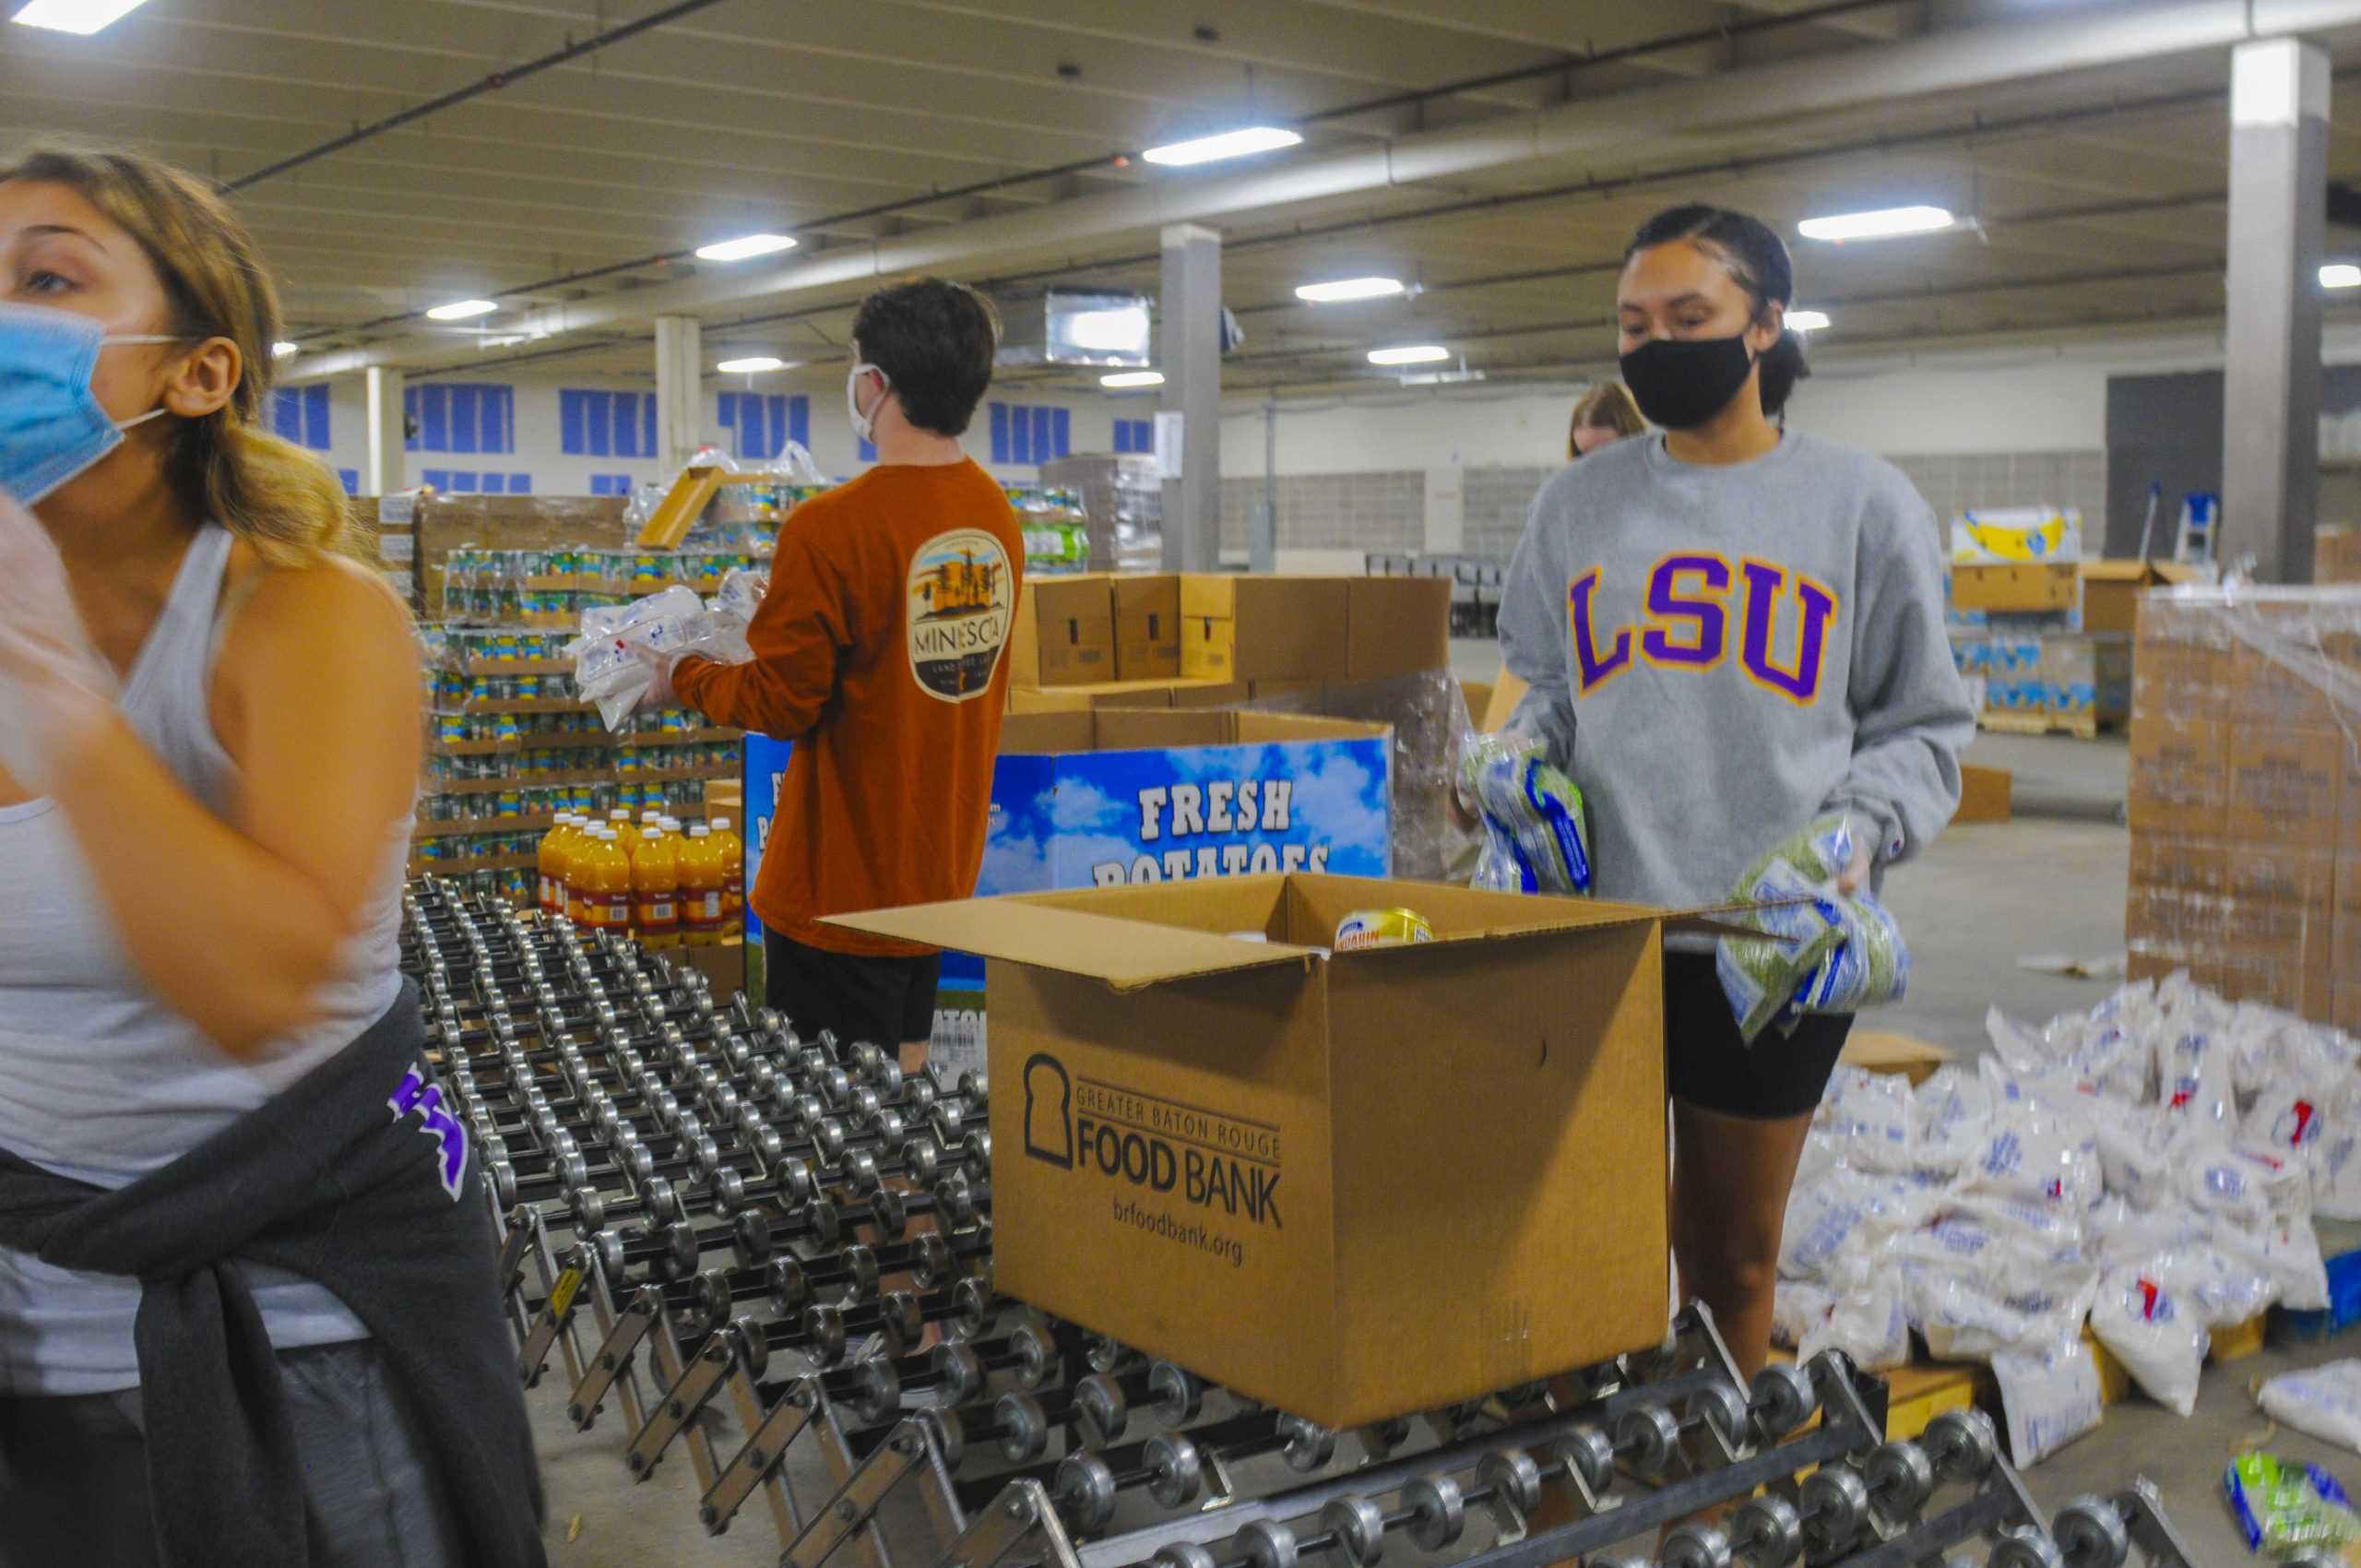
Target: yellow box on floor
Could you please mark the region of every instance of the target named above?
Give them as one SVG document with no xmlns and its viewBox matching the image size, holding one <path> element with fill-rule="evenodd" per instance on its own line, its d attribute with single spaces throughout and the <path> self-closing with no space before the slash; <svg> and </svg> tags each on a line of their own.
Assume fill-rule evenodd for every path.
<svg viewBox="0 0 2361 1568">
<path fill-rule="evenodd" d="M 1230 878 L 1032 895 L 836 917 L 846 927 L 982 954 L 989 961 L 997 1285 L 1011 1295 L 1291 1413 L 1341 1428 L 1455 1402 L 1661 1341 L 1667 1316 L 1661 947 L 1665 931 L 1710 924 L 1643 907 L 1475 892 L 1444 885 L 1302 875 Z M 1434 927 L 1433 943 L 1326 953 L 1348 911 L 1412 908 Z"/>
</svg>

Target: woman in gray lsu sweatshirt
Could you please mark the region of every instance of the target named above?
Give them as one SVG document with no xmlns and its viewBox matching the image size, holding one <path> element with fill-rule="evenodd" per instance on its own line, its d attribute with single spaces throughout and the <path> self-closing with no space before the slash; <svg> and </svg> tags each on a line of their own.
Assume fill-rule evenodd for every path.
<svg viewBox="0 0 2361 1568">
<path fill-rule="evenodd" d="M 1611 445 L 1556 476 L 1540 490 L 1510 571 L 1499 621 L 1507 667 L 1530 685 L 1512 726 L 1548 737 L 1553 759 L 1584 788 L 1599 895 L 1678 908 L 1720 901 L 1755 858 L 1829 811 L 1850 814 L 1859 850 L 1845 880 L 1868 885 L 1931 839 L 1954 811 L 1974 716 L 1948 650 L 1936 520 L 1904 477 L 1886 463 L 1774 424 L 1806 367 L 1798 340 L 1783 324 L 1795 290 L 1787 249 L 1772 229 L 1746 214 L 1691 205 L 1653 218 L 1631 242 L 1617 292 L 1622 377 L 1660 434 Z M 1667 1076 L 1677 1130 L 1671 1235 L 1685 1296 L 1705 1301 L 1749 1377 L 1766 1357 L 1784 1208 L 1808 1128 L 1852 1019 L 1820 1015 L 1743 1045 L 1708 952 L 1673 951 L 1665 958 Z"/>
</svg>

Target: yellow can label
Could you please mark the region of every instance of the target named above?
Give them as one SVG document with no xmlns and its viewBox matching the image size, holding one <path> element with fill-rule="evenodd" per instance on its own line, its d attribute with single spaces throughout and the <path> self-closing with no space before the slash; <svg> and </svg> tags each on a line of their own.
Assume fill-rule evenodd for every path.
<svg viewBox="0 0 2361 1568">
<path fill-rule="evenodd" d="M 1340 952 L 1377 946 L 1434 941 L 1434 933 L 1428 921 L 1411 909 L 1398 909 L 1351 911 L 1338 923 L 1334 941 L 1334 950 Z"/>
</svg>

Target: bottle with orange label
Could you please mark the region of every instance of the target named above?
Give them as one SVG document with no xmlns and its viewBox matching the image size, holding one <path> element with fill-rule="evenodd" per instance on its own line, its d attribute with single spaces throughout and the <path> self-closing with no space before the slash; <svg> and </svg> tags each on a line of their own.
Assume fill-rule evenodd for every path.
<svg viewBox="0 0 2361 1568">
<path fill-rule="evenodd" d="M 582 876 L 587 923 L 594 929 L 624 935 L 630 930 L 634 895 L 632 863 L 613 828 L 599 828 L 588 852 L 583 857 Z"/>
<path fill-rule="evenodd" d="M 538 907 L 544 916 L 552 916 L 564 911 L 563 860 L 564 841 L 571 820 L 570 814 L 561 814 L 537 846 Z"/>
<path fill-rule="evenodd" d="M 593 818 L 578 813 L 575 817 L 572 837 L 566 841 L 564 897 L 564 911 L 577 928 L 588 928 L 590 921 L 585 898 L 587 859 L 598 829 Z"/>
<path fill-rule="evenodd" d="M 664 831 L 659 822 L 644 826 L 641 839 L 631 854 L 634 933 L 647 948 L 660 949 L 680 945 L 682 931 L 679 906 L 679 842 Z"/>
<path fill-rule="evenodd" d="M 556 885 L 553 888 L 553 912 L 574 919 L 575 908 L 572 888 L 577 877 L 577 863 L 587 843 L 591 819 L 584 814 L 567 813 L 561 817 L 562 836 L 557 846 Z"/>
<path fill-rule="evenodd" d="M 707 825 L 701 824 L 689 828 L 681 857 L 680 889 L 682 942 L 690 945 L 715 945 L 722 943 L 725 921 L 726 882 L 718 848 Z"/>
<path fill-rule="evenodd" d="M 724 873 L 724 928 L 742 920 L 744 909 L 744 848 L 742 842 L 731 829 L 731 819 L 726 815 L 710 818 L 711 837 L 717 845 Z"/>
<path fill-rule="evenodd" d="M 638 832 L 627 809 L 616 808 L 608 813 L 608 825 L 627 856 L 638 839 Z"/>
</svg>

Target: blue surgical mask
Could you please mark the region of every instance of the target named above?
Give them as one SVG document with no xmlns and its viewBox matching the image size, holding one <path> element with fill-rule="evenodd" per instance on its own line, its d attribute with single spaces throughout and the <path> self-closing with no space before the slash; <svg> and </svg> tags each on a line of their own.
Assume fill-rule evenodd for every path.
<svg viewBox="0 0 2361 1568">
<path fill-rule="evenodd" d="M 102 324 L 84 315 L 47 307 L 0 303 L 0 487 L 29 506 L 96 463 L 123 440 L 123 432 L 167 412 L 161 407 L 119 425 L 100 404 L 91 385 L 99 350 L 110 345 L 172 343 L 179 339 L 168 335 L 106 334 Z"/>
</svg>

